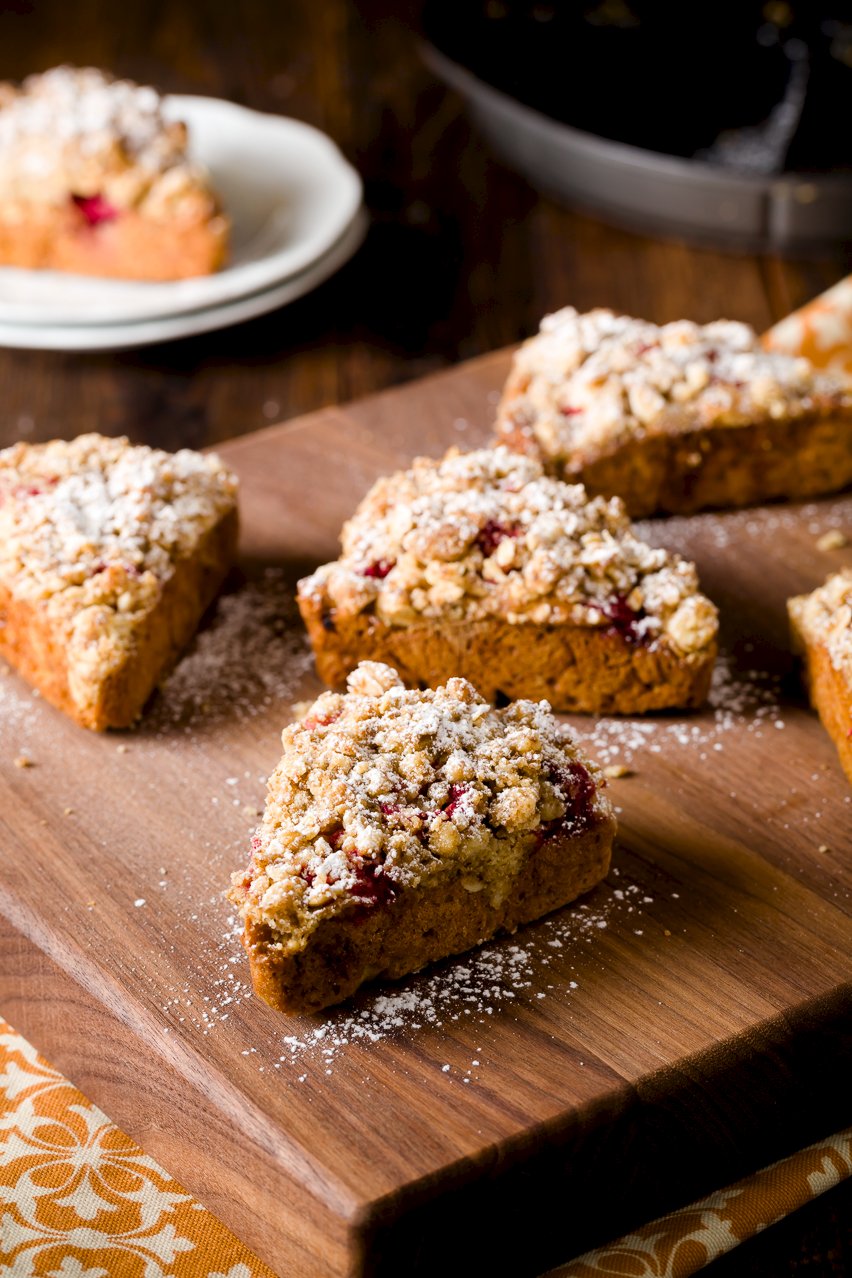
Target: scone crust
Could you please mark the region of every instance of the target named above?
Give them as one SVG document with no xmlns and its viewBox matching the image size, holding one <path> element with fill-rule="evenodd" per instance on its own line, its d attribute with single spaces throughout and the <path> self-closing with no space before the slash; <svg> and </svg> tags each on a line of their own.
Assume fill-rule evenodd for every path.
<svg viewBox="0 0 852 1278">
<path fill-rule="evenodd" d="M 717 611 L 700 592 L 694 565 L 637 538 L 618 499 L 589 498 L 583 488 L 544 475 L 539 461 L 498 447 L 464 454 L 452 449 L 442 460 L 417 459 L 409 470 L 378 480 L 342 531 L 342 557 L 299 582 L 298 601 L 313 646 L 320 676 L 337 688 L 359 660 L 372 658 L 393 664 L 409 684 L 435 687 L 456 674 L 469 679 L 490 699 L 545 698 L 557 709 L 622 714 L 702 703 L 716 657 Z"/>
<path fill-rule="evenodd" d="M 118 220 L 89 229 L 73 209 L 21 205 L 12 218 L 6 215 L 0 205 L 0 264 L 17 268 L 54 270 L 93 276 L 152 281 L 176 280 L 210 274 L 222 268 L 228 252 L 228 220 L 219 212 L 181 224 L 153 220 L 134 210 L 125 211 Z"/>
<path fill-rule="evenodd" d="M 370 613 L 340 618 L 322 596 L 301 594 L 298 602 L 314 651 L 318 675 L 331 688 L 342 688 L 350 671 L 362 660 L 373 659 L 394 666 L 409 686 L 437 687 L 455 674 L 471 681 L 489 701 L 500 703 L 521 697 L 548 701 L 559 712 L 633 715 L 675 707 L 698 708 L 706 702 L 718 649 L 715 639 L 697 653 L 679 654 L 664 639 L 651 646 L 626 643 L 618 634 L 576 625 L 513 625 L 496 617 L 472 622 L 427 622 L 405 627 L 388 626 Z"/>
<path fill-rule="evenodd" d="M 234 557 L 238 532 L 236 479 L 217 458 L 185 451 L 175 454 L 129 445 L 126 440 L 90 435 L 43 445 L 16 445 L 0 454 L 0 652 L 46 699 L 88 728 L 127 727 L 135 720 L 157 682 L 190 639 L 202 615 L 218 591 Z"/>
<path fill-rule="evenodd" d="M 347 997 L 365 981 L 380 975 L 399 977 L 567 903 L 600 880 L 608 868 L 616 821 L 598 768 L 582 754 L 570 730 L 554 718 L 546 705 L 523 700 L 496 711 L 464 680 L 456 677 L 432 693 L 407 690 L 394 670 L 378 662 L 364 662 L 349 677 L 347 694 L 324 693 L 299 721 L 284 730 L 282 759 L 269 781 L 267 805 L 244 872 L 233 875 L 230 899 L 240 908 L 255 992 L 275 1007 L 292 1012 L 312 1012 Z"/>
<path fill-rule="evenodd" d="M 186 125 L 166 118 L 160 97 L 152 87 L 116 79 L 96 69 L 61 66 L 27 79 L 20 87 L 0 83 L 0 263 L 27 269 L 48 269 L 143 280 L 169 280 L 210 273 L 221 266 L 226 256 L 229 226 L 205 171 L 188 157 Z"/>
<path fill-rule="evenodd" d="M 803 658 L 805 678 L 811 701 L 835 746 L 847 777 L 852 784 L 852 568 L 829 578 L 825 585 L 809 595 L 795 597 L 787 602 L 794 649 Z"/>
<path fill-rule="evenodd" d="M 339 918 L 322 922 L 308 949 L 288 955 L 275 946 L 275 936 L 267 925 L 247 920 L 242 941 L 248 956 L 254 993 L 276 1009 L 291 1014 L 312 1014 L 349 997 L 365 982 L 382 978 L 398 979 L 440 959 L 459 954 L 499 934 L 514 932 L 518 927 L 571 903 L 599 883 L 609 870 L 616 820 L 610 813 L 594 828 L 569 839 L 555 839 L 538 848 L 531 837 L 528 852 L 520 865 L 518 890 L 497 908 L 481 893 L 472 896 L 457 880 L 421 891 L 404 891 L 395 900 L 392 910 L 363 919 Z"/>
<path fill-rule="evenodd" d="M 539 457 L 550 474 L 584 483 L 590 493 L 621 496 L 632 518 L 661 513 L 691 513 L 705 508 L 742 506 L 780 498 L 803 498 L 845 487 L 852 481 L 852 395 L 848 384 L 813 370 L 807 360 L 764 350 L 751 328 L 724 321 L 702 327 L 685 321 L 661 327 L 601 310 L 582 317 L 569 308 L 543 321 L 542 333 L 526 342 L 516 356 L 498 408 L 497 436 L 508 447 Z M 566 351 L 563 377 L 558 352 Z"/>
</svg>

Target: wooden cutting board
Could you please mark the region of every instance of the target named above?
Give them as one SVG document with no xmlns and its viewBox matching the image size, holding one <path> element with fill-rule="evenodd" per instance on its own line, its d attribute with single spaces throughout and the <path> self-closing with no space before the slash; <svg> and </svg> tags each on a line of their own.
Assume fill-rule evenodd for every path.
<svg viewBox="0 0 852 1278">
<path fill-rule="evenodd" d="M 284 1017 L 247 996 L 247 970 L 223 892 L 231 869 L 240 868 L 293 702 L 318 690 L 289 600 L 297 576 L 333 555 L 340 524 L 375 477 L 417 454 L 484 441 L 508 358 L 498 354 L 350 407 L 326 410 L 223 447 L 242 480 L 244 574 L 140 727 L 130 734 L 88 735 L 33 696 L 12 672 L 0 676 L 0 844 L 2 848 L 0 1001 L 8 1019 L 281 1275 L 532 1274 L 852 1120 L 850 792 L 828 741 L 803 699 L 787 645 L 784 600 L 817 584 L 850 553 L 818 550 L 816 540 L 830 526 L 852 531 L 852 498 L 647 524 L 649 537 L 697 559 L 703 585 L 722 609 L 724 652 L 712 706 L 697 715 L 575 725 L 602 762 L 629 765 L 634 774 L 611 782 L 621 828 L 612 874 L 582 905 L 403 984 L 366 992 L 350 1007 L 311 1021 Z"/>
</svg>

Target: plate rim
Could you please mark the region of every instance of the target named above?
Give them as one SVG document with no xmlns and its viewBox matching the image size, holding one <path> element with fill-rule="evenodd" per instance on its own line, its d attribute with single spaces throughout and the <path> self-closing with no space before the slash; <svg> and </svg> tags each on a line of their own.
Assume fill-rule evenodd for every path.
<svg viewBox="0 0 852 1278">
<path fill-rule="evenodd" d="M 348 262 L 362 244 L 371 222 L 363 204 L 337 241 L 325 254 L 296 274 L 264 288 L 223 303 L 191 312 L 159 317 L 151 317 L 128 324 L 56 325 L 19 325 L 0 322 L 0 348 L 91 353 L 155 345 L 231 327 L 289 304 L 322 284 Z"/>
<path fill-rule="evenodd" d="M 187 94 L 168 94 L 162 98 L 167 112 L 172 105 L 177 116 L 200 109 L 242 117 L 249 127 L 281 130 L 310 139 L 310 145 L 323 153 L 337 173 L 339 211 L 330 225 L 331 229 L 294 256 L 292 246 L 278 248 L 260 258 L 235 266 L 228 266 L 208 276 L 175 281 L 137 281 L 0 266 L 0 283 L 5 273 L 16 273 L 23 283 L 29 276 L 54 277 L 59 288 L 65 280 L 74 280 L 87 291 L 106 295 L 120 290 L 125 300 L 117 299 L 115 313 L 95 320 L 76 320 L 70 312 L 60 320 L 62 327 L 122 326 L 193 313 L 239 300 L 295 277 L 330 251 L 345 233 L 364 202 L 363 179 L 332 138 L 317 127 L 292 117 L 263 112 L 226 99 Z M 0 300 L 0 324 L 56 327 L 53 317 L 63 307 L 44 303 L 42 309 L 51 315 L 37 315 L 33 306 Z M 153 289 L 174 292 L 175 303 L 162 310 L 143 305 L 140 313 L 126 299 L 125 290 L 138 290 L 137 308 Z M 180 293 L 182 285 L 207 294 L 181 302 Z M 190 131 L 190 154 L 192 150 L 193 120 L 187 119 Z"/>
</svg>

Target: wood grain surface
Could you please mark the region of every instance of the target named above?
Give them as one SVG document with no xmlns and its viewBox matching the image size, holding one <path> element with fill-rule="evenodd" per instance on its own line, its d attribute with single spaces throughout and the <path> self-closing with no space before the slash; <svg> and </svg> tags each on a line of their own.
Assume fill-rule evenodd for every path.
<svg viewBox="0 0 852 1278">
<path fill-rule="evenodd" d="M 0 78 L 17 78 L 63 61 L 101 65 L 172 91 L 214 95 L 303 119 L 329 132 L 364 176 L 372 225 L 366 245 L 346 268 L 314 293 L 279 312 L 219 333 L 134 352 L 76 355 L 0 350 L 0 444 L 100 430 L 167 447 L 212 444 L 478 355 L 531 333 L 543 312 L 570 302 L 583 309 L 601 303 L 660 321 L 686 316 L 705 321 L 725 315 L 765 327 L 852 269 L 848 251 L 805 262 L 729 255 L 626 233 L 547 201 L 494 159 L 464 118 L 459 100 L 434 81 L 417 56 L 413 29 L 417 0 L 293 0 L 285 6 L 254 0 L 225 5 L 218 0 L 75 0 L 15 0 L 0 7 Z M 74 943 L 57 942 L 58 966 L 14 928 L 5 939 L 0 970 L 4 1010 L 68 1071 L 172 1169 L 205 1189 L 205 1199 L 270 1255 L 280 1257 L 275 1204 L 293 1185 L 278 1168 L 278 1137 L 236 1103 L 226 1074 L 209 1102 L 211 1066 L 200 1072 L 181 1049 L 129 1078 L 142 1025 L 163 1030 L 160 1005 L 140 977 L 131 999 L 124 984 L 123 936 L 108 952 L 110 998 L 92 972 L 88 946 L 104 944 L 87 907 Z M 86 851 L 87 884 L 111 883 L 78 823 L 76 777 L 103 768 L 101 782 L 83 791 L 108 824 L 103 834 L 133 866 L 136 842 L 173 847 L 174 804 L 157 817 L 158 786 L 180 787 L 185 771 L 169 782 L 137 776 L 130 753 L 120 757 L 55 723 L 53 749 L 67 754 L 68 776 L 47 782 L 42 768 L 10 773 L 14 807 L 0 807 L 2 874 L 28 875 L 34 848 Z M 846 1185 L 752 1243 L 713 1267 L 728 1278 L 780 1278 L 780 1274 L 844 1275 L 852 1264 L 852 1185 Z M 242 858 L 243 822 L 197 835 L 202 805 L 181 794 L 179 831 L 218 848 L 211 879 Z M 340 493 L 325 525 L 313 509 L 304 513 L 312 535 L 288 525 L 288 537 L 304 559 L 331 548 L 333 515 L 343 514 L 348 496 Z M 645 1137 L 662 1150 L 682 1119 L 674 1103 L 641 1109 L 636 1093 L 630 1103 L 643 1117 Z M 23 719 L 2 702 L 0 752 L 6 764 L 22 746 Z M 70 885 L 81 891 L 74 856 L 66 873 L 47 879 L 46 898 L 61 915 Z M 799 792 L 779 801 L 773 819 L 798 827 L 809 808 Z M 381 428 L 395 442 L 409 407 L 382 406 Z M 686 1158 L 684 1184 L 713 1181 L 714 1166 Z M 705 1096 L 698 1085 L 681 1100 L 690 1122 L 701 1121 Z M 276 535 L 253 523 L 256 553 L 276 554 Z M 261 771 L 274 762 L 277 715 L 261 730 L 267 741 Z M 346 1253 L 345 1229 L 327 1238 L 328 1265 Z M 475 414 L 482 402 L 460 384 L 453 392 Z M 730 1124 L 720 1123 L 720 1148 L 737 1144 Z M 166 966 L 162 985 L 178 989 L 177 966 Z M 556 1219 L 578 1219 L 561 1198 L 554 1208 Z M 298 1272 L 299 1243 L 286 1251 L 291 1272 Z M 641 1215 L 645 1185 L 639 1176 L 634 1214 Z M 161 742 L 163 767 L 170 776 L 172 749 Z M 362 476 L 364 483 L 382 450 L 377 443 Z M 117 818 L 112 788 L 116 786 L 127 816 Z M 541 1206 L 529 1213 L 531 1235 L 542 1220 Z M 272 493 L 267 504 L 273 524 L 279 513 Z M 817 736 L 827 767 L 834 762 Z"/>
<path fill-rule="evenodd" d="M 222 449 L 242 478 L 244 580 L 219 609 L 194 659 L 211 686 L 196 702 L 166 689 L 137 730 L 119 737 L 86 734 L 29 695 L 13 674 L 4 678 L 0 810 L 4 846 L 19 849 L 0 888 L 4 928 L 0 999 L 10 1019 L 282 1275 L 508 1272 L 530 1275 L 655 1213 L 731 1179 L 851 1119 L 849 791 L 828 741 L 800 695 L 787 644 L 783 600 L 820 580 L 845 552 L 821 553 L 814 543 L 825 527 L 852 522 L 851 499 L 647 524 L 650 536 L 696 557 L 704 587 L 722 608 L 726 679 L 715 709 L 604 730 L 577 718 L 591 750 L 629 760 L 635 774 L 612 783 L 621 828 L 613 875 L 584 902 L 497 945 L 494 959 L 454 963 L 393 988 L 419 1001 L 401 1029 L 391 1025 L 381 989 L 319 1022 L 283 1017 L 244 995 L 245 968 L 220 891 L 244 858 L 250 826 L 294 700 L 316 691 L 292 613 L 263 604 L 274 564 L 289 589 L 303 568 L 334 554 L 337 528 L 372 479 L 413 455 L 484 438 L 508 357 L 498 353 L 421 383 L 240 439 Z M 216 662 L 215 638 L 242 601 L 260 601 L 225 656 L 251 662 L 260 627 L 279 609 L 283 669 L 228 698 L 233 671 Z M 375 1039 L 356 1036 L 359 1015 Z"/>
</svg>

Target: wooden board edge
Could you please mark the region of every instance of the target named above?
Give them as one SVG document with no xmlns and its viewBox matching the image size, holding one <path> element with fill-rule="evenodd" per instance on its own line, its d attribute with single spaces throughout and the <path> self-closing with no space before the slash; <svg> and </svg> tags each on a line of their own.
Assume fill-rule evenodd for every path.
<svg viewBox="0 0 852 1278">
<path fill-rule="evenodd" d="M 275 441 L 296 431 L 314 427 L 330 418 L 348 421 L 350 413 L 360 413 L 369 409 L 371 404 L 387 405 L 408 394 L 415 385 L 437 390 L 444 383 L 452 383 L 463 379 L 473 370 L 481 370 L 492 365 L 496 368 L 502 367 L 517 347 L 509 346 L 500 348 L 411 380 L 337 404 L 332 404 L 270 425 L 210 446 L 202 451 L 215 453 L 229 463 L 237 459 L 246 447 L 254 449 L 260 442 Z"/>
<path fill-rule="evenodd" d="M 465 1160 L 444 1169 L 441 1176 L 410 1183 L 388 1198 L 370 1205 L 359 1221 L 371 1259 L 370 1278 L 394 1278 L 401 1272 L 424 1278 L 436 1272 L 465 1278 L 472 1272 L 511 1272 L 517 1278 L 535 1278 L 547 1269 L 740 1179 L 852 1122 L 852 1096 L 847 1085 L 852 1068 L 852 982 L 768 1020 L 759 1031 L 746 1030 L 724 1043 L 725 1055 L 715 1046 L 624 1086 L 586 1114 L 584 1128 L 568 1113 L 489 1150 L 485 1159 Z M 490 1241 L 468 1227 L 470 1219 L 501 1220 L 501 1228 Z M 454 1238 L 454 1257 L 447 1260 L 445 1239 Z M 524 1217 L 536 1223 L 533 1234 L 524 1231 Z M 732 1129 L 741 1133 L 735 1146 L 730 1139 Z M 630 1149 L 630 1170 L 623 1154 Z"/>
</svg>

